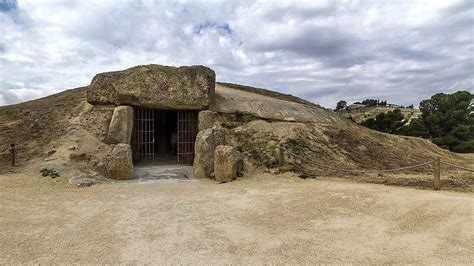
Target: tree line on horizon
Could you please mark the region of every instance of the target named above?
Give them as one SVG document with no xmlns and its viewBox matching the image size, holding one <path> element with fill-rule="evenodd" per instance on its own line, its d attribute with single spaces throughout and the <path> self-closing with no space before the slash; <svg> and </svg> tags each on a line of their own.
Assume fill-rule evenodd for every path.
<svg viewBox="0 0 474 266">
<path fill-rule="evenodd" d="M 407 121 L 399 109 L 379 114 L 360 123 L 360 125 L 386 133 L 420 137 L 428 139 L 440 147 L 456 152 L 474 152 L 474 95 L 467 91 L 459 91 L 451 94 L 439 93 L 434 95 L 429 99 L 421 100 L 420 105 L 421 117 Z"/>
<path fill-rule="evenodd" d="M 388 106 L 387 100 L 384 100 L 380 101 L 380 99 L 366 99 L 361 102 L 358 101 L 353 103 L 354 104 L 359 104 L 364 105 L 367 107 L 384 107 Z M 349 107 L 346 101 L 342 100 L 338 102 L 336 106 L 335 111 L 345 110 Z M 400 106 L 398 107 L 400 108 L 414 108 L 414 105 L 412 104 L 406 107 L 402 105 Z"/>
</svg>

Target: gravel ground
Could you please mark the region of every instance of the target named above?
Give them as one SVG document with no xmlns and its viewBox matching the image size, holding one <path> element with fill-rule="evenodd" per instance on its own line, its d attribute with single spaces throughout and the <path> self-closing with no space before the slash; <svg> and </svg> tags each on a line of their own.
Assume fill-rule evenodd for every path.
<svg viewBox="0 0 474 266">
<path fill-rule="evenodd" d="M 357 263 L 453 263 L 474 264 L 474 240 L 474 194 L 468 192 L 436 191 L 360 183 L 337 179 L 302 180 L 288 174 L 276 176 L 266 174 L 225 184 L 217 184 L 209 180 L 163 180 L 140 183 L 105 183 L 83 188 L 72 187 L 62 178 L 55 179 L 17 174 L 0 175 L 0 263 L 191 263 L 195 264 L 326 263 L 352 262 Z"/>
</svg>

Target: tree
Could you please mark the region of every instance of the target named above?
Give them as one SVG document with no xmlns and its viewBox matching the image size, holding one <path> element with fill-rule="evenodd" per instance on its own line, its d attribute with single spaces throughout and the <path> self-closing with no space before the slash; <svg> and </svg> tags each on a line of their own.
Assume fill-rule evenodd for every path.
<svg viewBox="0 0 474 266">
<path fill-rule="evenodd" d="M 416 119 L 412 119 L 410 123 L 406 124 L 399 109 L 394 110 L 393 112 L 381 113 L 374 118 L 369 119 L 361 123 L 361 125 L 384 132 L 398 134 L 422 137 L 431 139 L 434 143 L 441 147 L 457 152 L 474 152 L 474 95 L 467 91 L 459 91 L 452 94 L 437 93 L 430 98 L 420 102 L 421 117 Z M 413 108 L 412 104 L 409 108 Z M 368 102 L 369 100 L 363 101 Z"/>
<path fill-rule="evenodd" d="M 361 122 L 360 125 L 370 128 L 370 129 L 379 130 L 379 129 L 376 122 L 375 118 L 371 118 L 367 119 Z"/>
<path fill-rule="evenodd" d="M 374 107 L 378 105 L 378 100 L 372 99 L 367 99 L 363 101 L 362 100 L 362 104 L 366 105 L 368 107 Z"/>
<path fill-rule="evenodd" d="M 429 132 L 430 136 L 435 137 L 443 136 L 451 132 L 459 125 L 467 125 L 471 127 L 474 126 L 474 119 L 473 108 L 470 104 L 473 99 L 473 95 L 469 92 L 465 91 L 458 91 L 458 92 L 451 94 L 440 93 L 433 95 L 430 99 L 421 101 L 420 106 L 420 111 L 423 113 L 421 117 L 425 124 Z"/>
<path fill-rule="evenodd" d="M 404 117 L 399 109 L 385 113 L 381 113 L 377 114 L 375 118 L 371 118 L 366 120 L 360 124 L 369 128 L 388 133 L 395 133 L 399 131 L 403 126 L 405 124 Z"/>
<path fill-rule="evenodd" d="M 338 102 L 336 108 L 336 110 L 342 110 L 346 108 L 347 108 L 347 102 L 342 100 Z"/>
<path fill-rule="evenodd" d="M 434 143 L 441 147 L 449 149 L 453 151 L 462 152 L 474 152 L 474 106 L 471 104 L 474 99 L 474 95 L 466 91 L 459 91 L 452 94 L 437 93 L 429 99 L 421 101 L 420 105 L 420 109 L 422 113 L 421 118 L 415 119 L 405 128 L 400 132 L 406 135 L 418 136 L 431 138 Z"/>
<path fill-rule="evenodd" d="M 412 121 L 407 125 L 401 128 L 398 133 L 402 135 L 415 136 L 426 138 L 429 136 L 428 132 L 424 123 L 421 119 L 412 119 Z"/>
</svg>

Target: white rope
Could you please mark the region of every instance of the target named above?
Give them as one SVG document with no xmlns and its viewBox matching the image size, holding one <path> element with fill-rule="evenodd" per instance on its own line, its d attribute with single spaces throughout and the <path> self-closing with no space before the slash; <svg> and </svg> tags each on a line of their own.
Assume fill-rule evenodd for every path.
<svg viewBox="0 0 474 266">
<path fill-rule="evenodd" d="M 379 169 L 381 170 L 373 169 L 351 169 L 337 168 L 318 164 L 312 160 L 302 157 L 290 151 L 285 148 L 282 147 L 280 148 L 292 155 L 303 160 L 305 160 L 314 164 L 320 167 L 329 169 L 337 171 L 351 172 L 356 173 L 370 173 L 389 172 L 393 172 L 402 170 L 406 170 L 420 167 L 434 163 L 436 161 L 431 161 L 414 165 L 401 167 L 392 169 Z M 441 163 L 447 165 L 460 169 L 472 172 L 474 172 L 474 170 L 462 166 L 441 161 Z M 296 145 L 303 149 L 306 148 L 299 145 Z"/>
<path fill-rule="evenodd" d="M 303 157 L 297 155 L 283 148 L 283 150 L 284 150 L 290 154 L 303 160 L 305 160 L 317 165 L 317 166 L 337 171 L 351 172 L 358 173 L 369 173 L 388 172 L 397 171 L 411 169 L 434 163 L 434 161 L 431 161 L 414 165 L 401 167 L 400 168 L 390 169 L 383 169 L 379 170 L 373 169 L 374 170 L 354 169 L 350 169 L 336 168 L 317 164 L 315 162 Z"/>
<path fill-rule="evenodd" d="M 448 165 L 452 167 L 457 168 L 468 171 L 473 172 L 474 172 L 474 169 L 465 168 L 465 167 L 459 165 L 453 164 L 446 162 L 441 161 L 442 164 Z"/>
</svg>

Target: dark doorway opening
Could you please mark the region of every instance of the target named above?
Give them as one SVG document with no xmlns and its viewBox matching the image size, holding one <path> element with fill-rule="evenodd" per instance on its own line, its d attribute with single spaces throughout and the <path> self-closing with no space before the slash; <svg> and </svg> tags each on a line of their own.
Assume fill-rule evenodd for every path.
<svg viewBox="0 0 474 266">
<path fill-rule="evenodd" d="M 156 110 L 155 113 L 154 128 L 155 128 L 154 159 L 155 162 L 161 164 L 175 164 L 177 161 L 177 111 L 160 111 Z"/>
<path fill-rule="evenodd" d="M 134 128 L 132 136 L 132 147 L 133 159 L 135 164 L 158 165 L 181 164 L 192 165 L 194 158 L 194 144 L 198 130 L 198 116 L 197 111 L 185 111 L 163 110 L 144 108 L 134 108 Z"/>
</svg>

